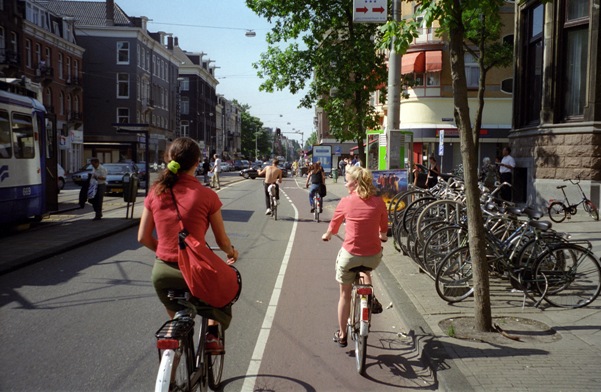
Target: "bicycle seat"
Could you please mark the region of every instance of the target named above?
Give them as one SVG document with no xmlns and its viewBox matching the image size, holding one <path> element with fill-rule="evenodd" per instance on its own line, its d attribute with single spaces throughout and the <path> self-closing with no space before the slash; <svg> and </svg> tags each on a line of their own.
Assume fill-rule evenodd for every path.
<svg viewBox="0 0 601 392">
<path fill-rule="evenodd" d="M 555 187 L 558 189 L 562 189 L 566 187 L 566 185 L 563 185 Z"/>
<path fill-rule="evenodd" d="M 529 207 L 524 208 L 523 213 L 527 215 L 530 219 L 538 220 L 539 219 L 543 216 L 543 213 L 532 208 L 533 207 L 527 206 Z"/>
<path fill-rule="evenodd" d="M 358 267 L 351 268 L 349 271 L 358 273 L 363 272 L 369 272 L 373 270 L 372 268 L 364 266 L 356 266 Z"/>
<path fill-rule="evenodd" d="M 528 224 L 532 227 L 533 227 L 540 230 L 545 231 L 549 230 L 552 226 L 552 223 L 547 221 L 530 221 Z"/>
</svg>

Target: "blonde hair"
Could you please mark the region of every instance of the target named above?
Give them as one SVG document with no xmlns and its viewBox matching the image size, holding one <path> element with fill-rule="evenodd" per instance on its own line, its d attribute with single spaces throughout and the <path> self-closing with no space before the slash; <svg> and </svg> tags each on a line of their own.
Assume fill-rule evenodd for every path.
<svg viewBox="0 0 601 392">
<path fill-rule="evenodd" d="M 356 181 L 357 185 L 356 192 L 361 199 L 366 199 L 370 197 L 375 195 L 377 191 L 373 183 L 373 177 L 371 171 L 360 166 L 352 166 L 346 170 L 346 175 L 348 175 L 352 181 Z"/>
</svg>

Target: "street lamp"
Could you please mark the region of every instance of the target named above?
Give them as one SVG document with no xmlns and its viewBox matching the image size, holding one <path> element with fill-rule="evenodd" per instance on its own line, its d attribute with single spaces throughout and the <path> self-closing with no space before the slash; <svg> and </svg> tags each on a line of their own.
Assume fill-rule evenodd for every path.
<svg viewBox="0 0 601 392">
<path fill-rule="evenodd" d="M 255 161 L 258 160 L 258 146 L 257 142 L 258 140 L 258 136 L 262 134 L 262 131 L 258 131 L 254 133 L 255 137 Z"/>
<path fill-rule="evenodd" d="M 203 138 L 205 145 L 205 149 L 207 149 L 206 154 L 207 157 L 209 157 L 210 151 L 208 148 L 210 148 L 210 143 L 207 143 L 208 140 L 207 135 L 207 116 L 208 114 L 209 118 L 213 116 L 213 113 L 209 112 L 210 113 L 203 112 L 203 119 L 204 127 L 203 134 Z M 209 144 L 209 147 L 207 147 L 207 144 Z"/>
</svg>

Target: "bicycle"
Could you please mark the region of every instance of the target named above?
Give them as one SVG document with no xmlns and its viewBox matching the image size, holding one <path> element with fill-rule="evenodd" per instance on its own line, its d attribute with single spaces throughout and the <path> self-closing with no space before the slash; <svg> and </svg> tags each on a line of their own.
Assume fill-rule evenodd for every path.
<svg viewBox="0 0 601 392">
<path fill-rule="evenodd" d="M 363 266 L 358 266 L 349 270 L 356 273 L 356 278 L 353 284 L 351 297 L 350 314 L 347 327 L 347 334 L 355 343 L 355 349 L 356 369 L 359 374 L 363 375 L 365 370 L 367 343 L 371 320 L 373 295 L 373 286 L 370 284 L 364 284 L 361 276 L 361 272 L 369 273 L 373 269 Z"/>
<path fill-rule="evenodd" d="M 320 222 L 319 217 L 320 214 L 323 207 L 322 206 L 322 199 L 317 190 L 313 198 L 314 204 L 313 202 L 314 212 L 313 210 L 314 216 L 314 221 L 319 222 Z"/>
<path fill-rule="evenodd" d="M 270 204 L 271 214 L 275 221 L 276 219 L 277 221 L 277 210 L 278 202 L 276 198 L 276 186 L 275 184 L 271 184 L 268 188 L 268 192 L 270 197 Z"/>
<path fill-rule="evenodd" d="M 176 300 L 187 308 L 176 313 L 174 318 L 164 323 L 156 333 L 160 364 L 155 386 L 155 392 L 180 391 L 206 391 L 207 387 L 213 390 L 219 390 L 221 383 L 225 351 L 218 354 L 209 353 L 205 349 L 205 339 L 208 326 L 208 319 L 201 315 L 200 327 L 197 350 L 194 346 L 194 334 L 195 318 L 198 313 L 195 306 L 190 302 L 193 298 L 189 292 L 170 290 L 167 294 L 171 300 Z M 219 325 L 217 338 L 224 342 L 224 329 Z"/>
<path fill-rule="evenodd" d="M 576 215 L 578 205 L 582 204 L 584 209 L 593 220 L 598 221 L 599 219 L 599 213 L 597 207 L 587 197 L 579 184 L 581 179 L 577 177 L 577 181 L 569 179 L 563 181 L 568 181 L 579 188 L 582 198 L 580 202 L 573 204 L 570 203 L 564 189 L 566 185 L 557 186 L 556 188 L 561 190 L 563 194 L 565 202 L 563 201 L 551 199 L 548 211 L 549 216 L 552 221 L 558 223 L 563 222 L 566 218 L 571 219 L 566 214 Z"/>
</svg>

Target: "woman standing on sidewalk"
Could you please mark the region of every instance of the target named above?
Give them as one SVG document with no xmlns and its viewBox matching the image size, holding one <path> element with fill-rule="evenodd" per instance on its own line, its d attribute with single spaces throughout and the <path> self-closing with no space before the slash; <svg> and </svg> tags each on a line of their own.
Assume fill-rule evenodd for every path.
<svg viewBox="0 0 601 392">
<path fill-rule="evenodd" d="M 381 197 L 376 196 L 376 189 L 373 184 L 372 173 L 368 170 L 357 165 L 346 169 L 346 186 L 350 195 L 342 198 L 337 206 L 327 231 L 322 236 L 322 240 L 329 241 L 333 235 L 338 233 L 341 224 L 345 221 L 345 238 L 336 260 L 336 279 L 340 285 L 340 293 L 338 305 L 338 319 L 339 327 L 334 336 L 334 341 L 341 347 L 347 347 L 346 327 L 350 312 L 350 305 L 352 285 L 356 275 L 350 269 L 360 266 L 364 266 L 374 269 L 378 266 L 382 258 L 382 242 L 387 240 L 388 220 L 387 208 Z M 382 312 L 382 307 L 374 296 L 372 313 L 378 313 Z M 365 284 L 371 284 L 371 277 L 369 273 L 362 273 Z"/>
<path fill-rule="evenodd" d="M 229 264 L 237 261 L 238 255 L 225 231 L 221 210 L 222 203 L 215 192 L 203 186 L 195 177 L 195 171 L 200 160 L 200 149 L 197 143 L 192 139 L 185 137 L 174 140 L 169 149 L 169 164 L 154 184 L 145 201 L 138 234 L 138 241 L 157 254 L 152 272 L 152 281 L 158 296 L 171 318 L 184 307 L 167 298 L 167 290 L 187 290 L 188 288 L 178 265 L 178 235 L 180 230 L 179 221 L 171 192 L 174 194 L 184 225 L 199 242 L 205 242 L 205 235 L 210 225 L 219 248 L 227 254 Z M 222 348 L 216 338 L 217 321 L 227 328 L 231 320 L 231 306 L 215 309 L 200 301 L 196 307 L 209 317 L 209 335 L 207 339 L 208 349 L 218 351 Z M 152 235 L 156 229 L 157 236 Z"/>
</svg>

